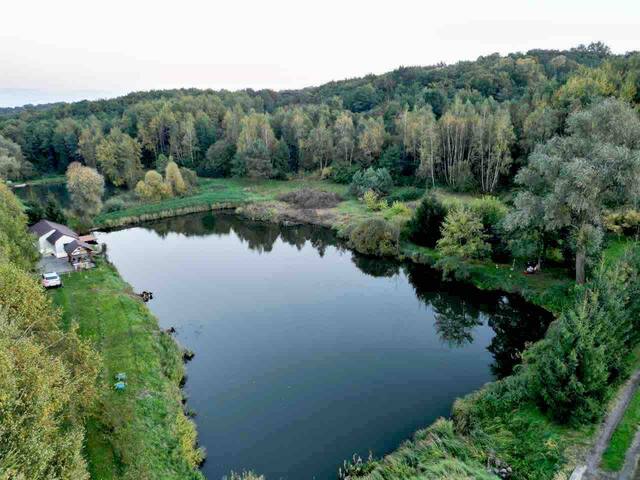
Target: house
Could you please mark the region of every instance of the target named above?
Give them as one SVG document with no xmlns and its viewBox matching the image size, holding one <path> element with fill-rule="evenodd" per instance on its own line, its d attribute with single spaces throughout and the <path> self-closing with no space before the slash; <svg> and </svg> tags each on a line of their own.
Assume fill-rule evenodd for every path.
<svg viewBox="0 0 640 480">
<path fill-rule="evenodd" d="M 68 258 L 70 263 L 75 263 L 87 259 L 93 251 L 91 245 L 86 242 L 75 232 L 66 226 L 44 219 L 38 222 L 29 228 L 30 233 L 34 234 L 37 238 L 37 245 L 40 253 L 44 256 L 52 255 L 58 258 Z"/>
</svg>

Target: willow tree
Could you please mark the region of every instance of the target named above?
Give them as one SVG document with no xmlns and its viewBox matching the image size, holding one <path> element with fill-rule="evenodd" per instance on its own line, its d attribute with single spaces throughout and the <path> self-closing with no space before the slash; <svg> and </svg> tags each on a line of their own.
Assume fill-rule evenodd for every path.
<svg viewBox="0 0 640 480">
<path fill-rule="evenodd" d="M 627 104 L 618 100 L 610 99 L 596 104 L 588 109 L 574 113 L 567 120 L 567 137 L 555 138 L 537 147 L 529 159 L 528 165 L 517 174 L 515 182 L 524 188 L 515 199 L 516 210 L 507 217 L 508 222 L 526 231 L 530 223 L 533 228 L 543 226 L 547 232 L 570 231 L 575 254 L 576 282 L 585 283 L 585 268 L 588 254 L 598 251 L 602 237 L 603 214 L 606 209 L 616 208 L 626 205 L 636 205 L 640 199 L 640 120 L 637 113 Z M 524 210 L 539 212 L 538 217 L 522 214 Z"/>
</svg>

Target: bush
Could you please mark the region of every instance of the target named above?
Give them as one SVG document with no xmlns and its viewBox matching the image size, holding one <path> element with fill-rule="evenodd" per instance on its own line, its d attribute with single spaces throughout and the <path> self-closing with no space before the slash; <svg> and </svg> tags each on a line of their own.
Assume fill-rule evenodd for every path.
<svg viewBox="0 0 640 480">
<path fill-rule="evenodd" d="M 442 225 L 441 232 L 442 236 L 437 242 L 437 248 L 443 257 L 453 257 L 463 259 L 482 258 L 487 255 L 490 250 L 489 244 L 485 241 L 487 236 L 483 231 L 483 226 L 480 220 L 474 216 L 473 212 L 468 208 L 463 207 L 454 209 L 448 213 Z"/>
<path fill-rule="evenodd" d="M 351 184 L 354 174 L 358 171 L 358 167 L 355 165 L 349 165 L 345 163 L 338 163 L 333 165 L 331 171 L 331 178 L 335 183 L 344 184 Z"/>
<path fill-rule="evenodd" d="M 198 185 L 198 180 L 197 175 L 195 171 L 185 167 L 180 167 L 179 170 L 186 185 L 188 189 L 192 189 Z"/>
<path fill-rule="evenodd" d="M 622 234 L 627 236 L 631 236 L 640 233 L 640 211 L 633 209 L 627 209 L 623 211 L 610 213 L 604 217 L 604 221 L 605 227 L 610 231 L 618 235 Z"/>
<path fill-rule="evenodd" d="M 392 203 L 396 201 L 402 202 L 406 202 L 416 200 L 422 197 L 425 193 L 425 189 L 416 187 L 403 187 L 387 196 L 387 200 Z"/>
<path fill-rule="evenodd" d="M 399 232 L 398 228 L 382 219 L 377 218 L 364 221 L 355 227 L 349 234 L 349 242 L 350 246 L 359 252 L 364 254 L 380 256 L 392 256 L 397 254 L 399 249 Z"/>
<path fill-rule="evenodd" d="M 395 201 L 384 213 L 385 218 L 389 220 L 394 217 L 410 217 L 412 213 L 411 209 L 405 204 L 401 202 Z"/>
<path fill-rule="evenodd" d="M 422 201 L 417 208 L 410 222 L 408 223 L 407 228 L 410 240 L 417 244 L 431 248 L 435 247 L 437 242 L 441 238 L 440 229 L 446 215 L 446 209 L 438 199 L 432 194 L 428 194 Z"/>
<path fill-rule="evenodd" d="M 371 167 L 366 170 L 356 172 L 353 176 L 350 189 L 351 193 L 359 197 L 361 197 L 368 190 L 373 190 L 377 195 L 382 196 L 388 194 L 393 186 L 393 181 L 388 171 L 383 168 L 375 169 Z"/>
<path fill-rule="evenodd" d="M 135 187 L 135 193 L 142 199 L 148 201 L 157 201 L 172 197 L 173 193 L 171 185 L 168 181 L 164 181 L 161 175 L 156 170 L 148 170 L 145 175 L 144 180 L 140 180 Z M 171 163 L 168 165 L 174 165 L 175 171 L 179 176 L 179 172 L 175 163 Z M 167 167 L 167 172 L 170 172 L 170 167 Z M 184 182 L 182 182 L 181 186 L 184 186 Z"/>
<path fill-rule="evenodd" d="M 334 207 L 342 201 L 342 198 L 336 193 L 305 188 L 303 189 L 285 193 L 278 196 L 279 200 L 295 205 L 300 208 L 306 209 L 323 208 L 330 208 Z"/>
<path fill-rule="evenodd" d="M 107 200 L 104 204 L 103 208 L 103 212 L 108 213 L 119 211 L 123 210 L 126 205 L 123 199 L 116 197 L 114 197 Z"/>
<path fill-rule="evenodd" d="M 474 214 L 479 217 L 483 225 L 484 232 L 487 236 L 487 242 L 491 245 L 492 257 L 496 260 L 506 261 L 510 257 L 508 244 L 504 239 L 504 234 L 502 222 L 506 215 L 508 210 L 505 204 L 495 197 L 489 196 L 485 196 L 479 199 L 474 199 L 468 206 Z"/>
</svg>

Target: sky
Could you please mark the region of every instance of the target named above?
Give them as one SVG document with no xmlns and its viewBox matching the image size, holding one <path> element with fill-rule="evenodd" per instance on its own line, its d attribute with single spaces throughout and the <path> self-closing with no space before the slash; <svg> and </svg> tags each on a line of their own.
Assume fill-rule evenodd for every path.
<svg viewBox="0 0 640 480">
<path fill-rule="evenodd" d="M 536 48 L 567 48 L 602 40 L 617 53 L 640 49 L 640 1 L 636 0 L 509 0 L 387 0 L 201 0 L 124 0 L 95 1 L 79 0 L 19 0 L 2 5 L 3 24 L 0 33 L 0 107 L 56 101 L 104 98 L 139 90 L 187 87 L 225 89 L 259 88 L 286 89 L 317 85 L 330 81 L 392 70 L 400 66 L 451 63 L 497 52 L 504 54 Z"/>
</svg>

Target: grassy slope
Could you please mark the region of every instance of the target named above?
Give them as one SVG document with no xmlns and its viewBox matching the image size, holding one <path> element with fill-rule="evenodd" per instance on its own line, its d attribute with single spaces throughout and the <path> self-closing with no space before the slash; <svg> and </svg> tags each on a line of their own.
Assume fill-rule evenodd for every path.
<svg viewBox="0 0 640 480">
<path fill-rule="evenodd" d="M 65 286 L 52 294 L 55 303 L 63 308 L 63 318 L 67 328 L 77 322 L 80 335 L 91 340 L 103 358 L 103 371 L 100 378 L 102 393 L 99 405 L 94 416 L 88 420 L 86 452 L 92 478 L 103 480 L 123 478 L 202 479 L 189 460 L 194 454 L 192 442 L 195 433 L 192 424 L 186 422 L 182 410 L 179 383 L 183 375 L 183 365 L 180 351 L 168 335 L 160 332 L 156 320 L 142 302 L 132 295 L 131 288 L 121 279 L 116 270 L 102 261 L 96 269 L 64 276 Z M 114 375 L 125 371 L 128 377 L 126 391 L 114 392 Z"/>
</svg>

